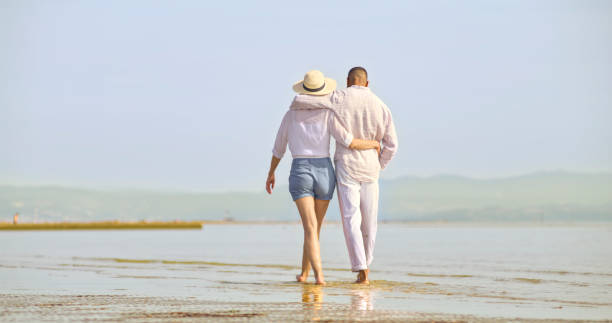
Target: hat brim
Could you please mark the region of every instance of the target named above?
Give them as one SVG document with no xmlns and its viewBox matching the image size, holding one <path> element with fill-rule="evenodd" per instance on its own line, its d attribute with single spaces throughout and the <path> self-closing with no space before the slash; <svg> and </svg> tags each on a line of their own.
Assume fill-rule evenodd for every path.
<svg viewBox="0 0 612 323">
<path fill-rule="evenodd" d="M 337 85 L 337 82 L 333 79 L 329 78 L 325 78 L 325 87 L 319 91 L 314 92 L 308 91 L 303 87 L 303 80 L 295 83 L 292 88 L 296 93 L 312 95 L 324 95 L 328 94 L 332 92 L 336 89 Z"/>
</svg>

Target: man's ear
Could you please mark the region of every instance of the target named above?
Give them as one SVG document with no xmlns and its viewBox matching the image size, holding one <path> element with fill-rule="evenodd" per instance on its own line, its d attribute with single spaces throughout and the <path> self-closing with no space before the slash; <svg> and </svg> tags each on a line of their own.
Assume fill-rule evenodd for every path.
<svg viewBox="0 0 612 323">
<path fill-rule="evenodd" d="M 369 85 L 369 81 L 366 81 L 366 83 L 365 87 L 368 87 Z"/>
<path fill-rule="evenodd" d="M 347 87 L 350 87 L 350 84 L 348 76 L 346 80 Z"/>
</svg>

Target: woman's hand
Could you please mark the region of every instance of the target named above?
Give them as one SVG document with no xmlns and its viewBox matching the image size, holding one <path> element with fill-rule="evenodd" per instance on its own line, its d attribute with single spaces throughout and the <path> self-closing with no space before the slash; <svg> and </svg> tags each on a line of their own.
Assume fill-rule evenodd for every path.
<svg viewBox="0 0 612 323">
<path fill-rule="evenodd" d="M 274 156 L 272 156 L 270 167 L 267 180 L 266 181 L 266 191 L 270 194 L 272 194 L 272 189 L 274 188 L 275 182 L 275 177 L 274 173 L 281 159 Z"/>
<path fill-rule="evenodd" d="M 272 189 L 274 188 L 275 182 L 275 176 L 273 172 L 272 172 L 268 174 L 268 177 L 266 181 L 266 191 L 270 194 L 272 194 Z"/>
</svg>

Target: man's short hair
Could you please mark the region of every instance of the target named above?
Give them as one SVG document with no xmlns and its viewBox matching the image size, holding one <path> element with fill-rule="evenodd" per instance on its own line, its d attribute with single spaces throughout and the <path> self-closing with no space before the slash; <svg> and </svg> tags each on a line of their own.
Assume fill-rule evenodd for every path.
<svg viewBox="0 0 612 323">
<path fill-rule="evenodd" d="M 363 76 L 365 76 L 365 80 L 366 82 L 368 78 L 366 69 L 362 67 L 358 66 L 356 67 L 351 68 L 348 74 L 348 78 L 356 78 L 360 76 L 359 74 L 363 73 Z"/>
</svg>

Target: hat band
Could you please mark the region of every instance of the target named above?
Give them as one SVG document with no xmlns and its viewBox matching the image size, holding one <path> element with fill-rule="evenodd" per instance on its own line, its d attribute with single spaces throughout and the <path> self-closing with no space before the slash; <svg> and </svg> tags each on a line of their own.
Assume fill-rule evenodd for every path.
<svg viewBox="0 0 612 323">
<path fill-rule="evenodd" d="M 304 83 L 303 82 L 303 86 L 304 90 L 311 92 L 316 92 L 320 91 L 324 89 L 326 85 L 325 82 L 324 82 L 322 86 L 318 88 L 314 89 L 313 89 L 306 87 Z"/>
</svg>

